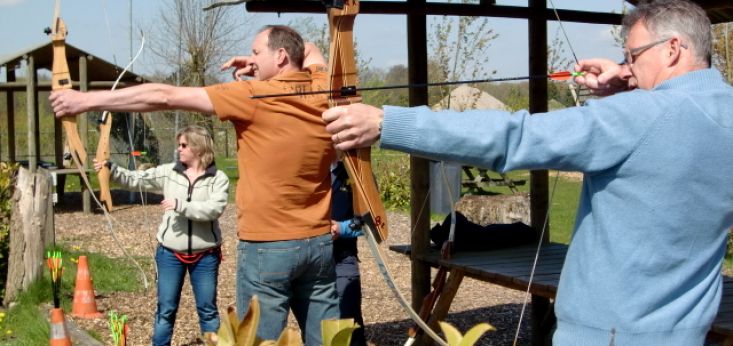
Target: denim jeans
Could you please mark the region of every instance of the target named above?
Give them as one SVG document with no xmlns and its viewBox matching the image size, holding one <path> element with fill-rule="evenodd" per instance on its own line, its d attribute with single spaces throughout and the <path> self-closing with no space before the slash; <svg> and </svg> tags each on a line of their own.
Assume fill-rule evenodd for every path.
<svg viewBox="0 0 733 346">
<path fill-rule="evenodd" d="M 179 304 L 183 283 L 187 272 L 189 273 L 191 286 L 194 294 L 201 332 L 217 332 L 220 322 L 216 303 L 217 297 L 217 283 L 220 260 L 220 252 L 211 252 L 204 255 L 198 262 L 191 264 L 182 263 L 173 252 L 159 245 L 156 254 L 156 263 L 158 270 L 158 304 L 154 324 L 152 344 L 156 346 L 161 345 L 170 345 L 177 311 Z"/>
<path fill-rule="evenodd" d="M 289 310 L 291 308 L 301 329 L 304 341 L 307 346 L 322 345 L 321 334 L 321 321 L 325 319 L 339 319 L 338 297 L 336 292 L 332 240 L 329 234 L 304 239 L 283 241 L 261 242 L 240 241 L 238 245 L 236 299 L 239 318 L 243 317 L 248 308 L 251 297 L 256 294 L 259 301 L 261 314 L 257 334 L 260 338 L 267 340 L 277 340 L 286 325 Z"/>
<path fill-rule="evenodd" d="M 336 283 L 339 300 L 340 318 L 345 319 L 353 318 L 361 327 L 355 330 L 352 334 L 350 346 L 367 346 L 365 336 L 364 325 L 361 306 L 362 300 L 360 274 L 358 261 L 358 257 L 354 255 L 352 256 L 347 256 L 336 262 L 336 271 L 337 279 Z"/>
</svg>

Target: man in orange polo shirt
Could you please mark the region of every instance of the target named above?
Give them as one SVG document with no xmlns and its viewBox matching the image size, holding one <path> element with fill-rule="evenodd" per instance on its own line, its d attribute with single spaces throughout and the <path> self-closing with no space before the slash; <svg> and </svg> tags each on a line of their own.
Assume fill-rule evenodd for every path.
<svg viewBox="0 0 733 346">
<path fill-rule="evenodd" d="M 304 44 L 299 34 L 286 26 L 266 26 L 255 37 L 250 56 L 233 58 L 223 65 L 222 69 L 237 68 L 237 74 L 249 75 L 253 80 L 231 82 L 205 87 L 180 87 L 151 83 L 118 90 L 83 93 L 71 90 L 53 92 L 49 98 L 57 118 L 97 110 L 146 112 L 162 110 L 179 109 L 215 115 L 234 124 L 237 136 L 239 179 L 237 186 L 236 199 L 238 223 L 237 309 L 241 318 L 254 294 L 260 298 L 261 310 L 258 337 L 275 340 L 287 324 L 288 312 L 291 308 L 302 330 L 306 345 L 321 345 L 320 320 L 339 317 L 330 226 L 330 210 L 331 190 L 330 165 L 336 155 L 320 114 L 328 108 L 326 94 L 252 99 L 253 95 L 328 89 L 325 60 L 314 44 Z"/>
</svg>

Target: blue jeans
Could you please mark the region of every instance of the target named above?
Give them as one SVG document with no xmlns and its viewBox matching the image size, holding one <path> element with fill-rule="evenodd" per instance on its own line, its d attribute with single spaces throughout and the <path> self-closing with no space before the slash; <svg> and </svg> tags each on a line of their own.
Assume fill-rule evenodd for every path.
<svg viewBox="0 0 733 346">
<path fill-rule="evenodd" d="M 325 319 L 339 319 L 338 297 L 336 292 L 332 240 L 329 234 L 304 239 L 283 241 L 261 242 L 240 241 L 238 245 L 236 299 L 239 318 L 243 317 L 248 308 L 251 297 L 257 294 L 261 313 L 257 335 L 264 340 L 277 340 L 286 325 L 289 310 L 291 308 L 301 329 L 305 344 L 309 346 L 322 345 L 321 334 L 321 321 Z"/>
<path fill-rule="evenodd" d="M 158 303 L 154 326 L 152 341 L 152 345 L 170 345 L 181 294 L 182 286 L 187 272 L 189 273 L 191 286 L 194 294 L 201 332 L 217 332 L 220 322 L 219 315 L 216 304 L 218 271 L 220 262 L 220 255 L 218 251 L 205 254 L 198 262 L 191 264 L 182 263 L 173 252 L 161 246 L 158 246 L 155 259 L 158 270 L 158 279 L 157 283 Z"/>
<path fill-rule="evenodd" d="M 353 318 L 361 327 L 357 329 L 352 333 L 351 346 L 367 346 L 365 336 L 361 305 L 362 300 L 360 274 L 358 261 L 358 257 L 354 255 L 345 257 L 336 263 L 336 268 L 337 282 L 336 280 L 337 291 L 340 301 L 339 305 L 340 311 L 340 318 L 345 319 Z"/>
</svg>

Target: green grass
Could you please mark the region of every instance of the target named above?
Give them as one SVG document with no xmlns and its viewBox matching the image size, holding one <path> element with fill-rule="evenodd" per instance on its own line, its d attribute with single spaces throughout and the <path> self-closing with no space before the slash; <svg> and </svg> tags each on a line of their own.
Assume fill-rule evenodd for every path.
<svg viewBox="0 0 733 346">
<path fill-rule="evenodd" d="M 48 344 L 49 334 L 49 325 L 46 313 L 42 312 L 41 305 L 53 305 L 52 290 L 47 267 L 44 267 L 44 275 L 42 279 L 31 284 L 28 289 L 19 295 L 17 305 L 6 311 L 1 311 L 5 313 L 5 317 L 0 320 L 0 344 L 7 345 L 41 345 Z M 88 257 L 89 269 L 92 276 L 95 290 L 98 295 L 109 294 L 115 292 L 136 292 L 141 291 L 143 287 L 139 272 L 129 260 L 122 258 L 109 258 L 101 254 L 89 253 L 79 253 L 62 249 L 64 270 L 62 278 L 61 291 L 61 306 L 66 313 L 70 313 L 75 281 L 77 265 L 72 260 L 83 254 Z M 141 265 L 149 268 L 152 264 L 152 260 L 148 258 L 135 258 Z"/>
<path fill-rule="evenodd" d="M 38 305 L 50 301 L 50 296 L 51 288 L 48 280 L 37 281 L 30 285 L 28 289 L 19 296 L 18 303 L 11 309 L 5 312 L 5 317 L 0 324 L 0 342 L 4 345 L 39 345 L 48 344 L 49 336 L 49 324 L 47 318 L 38 318 L 44 314 Z"/>
</svg>

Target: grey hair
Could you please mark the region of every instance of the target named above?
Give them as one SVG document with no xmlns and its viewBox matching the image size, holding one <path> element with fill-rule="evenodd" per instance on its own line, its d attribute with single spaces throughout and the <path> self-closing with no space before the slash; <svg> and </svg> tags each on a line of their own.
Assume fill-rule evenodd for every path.
<svg viewBox="0 0 733 346">
<path fill-rule="evenodd" d="M 203 167 L 208 168 L 214 161 L 215 156 L 214 149 L 214 143 L 209 131 L 202 127 L 196 126 L 188 126 L 177 133 L 176 138 L 178 141 L 184 135 L 191 151 L 196 154 L 199 158 Z"/>
<path fill-rule="evenodd" d="M 642 2 L 623 18 L 622 34 L 626 39 L 632 26 L 640 22 L 652 34 L 658 39 L 674 36 L 680 37 L 693 53 L 698 63 L 710 66 L 712 44 L 711 23 L 705 12 L 699 5 L 687 0 L 655 0 Z"/>
</svg>

